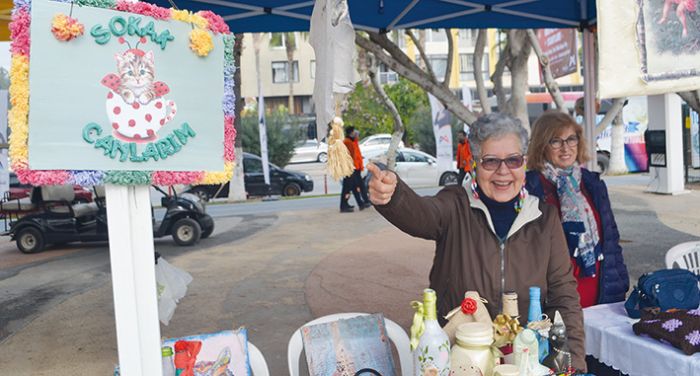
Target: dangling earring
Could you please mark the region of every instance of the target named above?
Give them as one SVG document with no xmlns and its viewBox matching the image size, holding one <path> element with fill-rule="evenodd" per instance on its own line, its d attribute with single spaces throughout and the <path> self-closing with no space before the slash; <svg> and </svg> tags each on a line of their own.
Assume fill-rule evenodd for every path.
<svg viewBox="0 0 700 376">
<path fill-rule="evenodd" d="M 477 191 L 477 187 L 478 187 L 476 180 L 476 162 L 472 160 L 472 168 L 470 172 L 471 177 L 471 181 L 470 185 L 472 192 L 473 198 L 477 200 L 479 199 L 479 195 Z"/>
<path fill-rule="evenodd" d="M 525 187 L 526 186 L 523 186 L 519 194 L 519 199 L 515 204 L 515 209 L 518 214 L 522 209 L 524 205 L 524 202 L 528 194 L 528 192 Z"/>
</svg>

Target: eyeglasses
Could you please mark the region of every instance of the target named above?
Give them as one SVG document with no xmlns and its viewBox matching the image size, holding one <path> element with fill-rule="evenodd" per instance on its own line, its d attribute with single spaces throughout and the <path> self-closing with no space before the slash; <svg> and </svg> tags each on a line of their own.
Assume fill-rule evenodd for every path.
<svg viewBox="0 0 700 376">
<path fill-rule="evenodd" d="M 494 171 L 499 169 L 503 162 L 509 169 L 517 169 L 523 166 L 525 159 L 524 155 L 515 155 L 502 159 L 491 157 L 482 158 L 480 161 L 480 166 L 485 170 L 490 171 Z"/>
<path fill-rule="evenodd" d="M 564 140 L 560 138 L 553 138 L 553 139 L 549 141 L 549 145 L 554 149 L 560 149 L 565 144 L 570 147 L 574 147 L 578 145 L 579 141 L 579 140 L 578 136 L 571 136 Z"/>
</svg>

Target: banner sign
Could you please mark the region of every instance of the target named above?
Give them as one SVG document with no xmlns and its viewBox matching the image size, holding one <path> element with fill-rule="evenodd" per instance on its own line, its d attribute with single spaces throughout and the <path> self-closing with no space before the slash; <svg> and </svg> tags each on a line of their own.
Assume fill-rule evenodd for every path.
<svg viewBox="0 0 700 376">
<path fill-rule="evenodd" d="M 161 8 L 148 3 L 112 2 L 90 2 L 90 4 L 104 4 L 105 8 L 43 0 L 35 0 L 30 4 L 18 1 L 13 16 L 11 90 L 12 95 L 10 156 L 12 167 L 21 181 L 33 184 L 155 184 L 161 185 L 228 182 L 233 169 L 233 104 L 233 37 L 223 19 L 210 12 L 191 13 L 187 11 Z"/>
<path fill-rule="evenodd" d="M 429 99 L 431 108 L 433 127 L 435 138 L 438 173 L 439 175 L 443 172 L 453 170 L 453 142 L 452 137 L 451 114 L 437 98 L 429 94 Z"/>
<path fill-rule="evenodd" d="M 577 45 L 576 30 L 572 29 L 540 29 L 537 33 L 539 44 L 543 53 L 549 60 L 550 69 L 554 78 L 562 77 L 576 72 L 577 68 L 577 58 L 578 54 Z"/>
<path fill-rule="evenodd" d="M 640 95 L 651 95 L 693 90 L 700 88 L 700 30 L 696 25 L 697 4 L 695 0 L 615 0 L 615 1 L 597 1 L 599 53 L 599 96 L 603 98 L 615 98 Z"/>
</svg>

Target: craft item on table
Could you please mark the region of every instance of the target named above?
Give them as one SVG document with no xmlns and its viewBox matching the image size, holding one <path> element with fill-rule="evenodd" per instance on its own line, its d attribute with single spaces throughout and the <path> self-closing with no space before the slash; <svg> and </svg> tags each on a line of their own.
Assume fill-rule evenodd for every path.
<svg viewBox="0 0 700 376">
<path fill-rule="evenodd" d="M 174 361 L 173 357 L 174 353 L 172 347 L 166 346 L 162 348 L 162 362 L 163 376 L 176 376 L 176 370 L 174 365 Z"/>
<path fill-rule="evenodd" d="M 466 291 L 464 299 L 459 306 L 450 311 L 444 318 L 449 321 L 442 329 L 447 333 L 450 343 L 455 343 L 456 333 L 460 324 L 471 322 L 479 322 L 491 325 L 492 320 L 489 313 L 485 306 L 486 300 L 480 297 L 479 293 L 475 291 Z"/>
<path fill-rule="evenodd" d="M 343 121 L 340 117 L 335 117 L 332 122 L 328 145 L 328 155 L 327 168 L 333 179 L 338 180 L 351 175 L 354 170 L 353 160 L 348 150 L 343 141 L 344 138 Z"/>
<path fill-rule="evenodd" d="M 492 325 L 479 322 L 470 322 L 459 325 L 456 335 L 456 342 L 451 351 L 450 356 L 450 376 L 472 376 L 491 375 L 494 367 L 502 355 L 497 347 L 493 346 L 493 330 Z"/>
<path fill-rule="evenodd" d="M 515 359 L 515 365 L 518 367 L 520 376 L 541 376 L 550 374 L 550 370 L 539 363 L 538 354 L 538 341 L 536 333 L 530 329 L 524 329 L 521 333 L 517 335 L 513 344 Z"/>
<path fill-rule="evenodd" d="M 392 355 L 390 341 L 385 326 L 383 314 L 360 315 L 350 319 L 343 319 L 331 322 L 305 326 L 301 330 L 303 344 L 310 375 L 319 376 L 326 376 L 345 375 L 352 376 L 362 369 L 371 369 L 384 376 L 394 376 L 396 373 Z"/>
<path fill-rule="evenodd" d="M 538 358 L 541 362 L 548 354 L 549 350 L 548 337 L 548 333 L 551 323 L 547 316 L 542 313 L 541 303 L 540 299 L 541 293 L 540 288 L 536 286 L 529 287 L 529 304 L 527 328 L 534 330 L 537 336 L 539 347 L 538 345 L 539 356 Z"/>
<path fill-rule="evenodd" d="M 659 307 L 662 312 L 671 309 L 696 309 L 700 304 L 700 289 L 698 286 L 698 277 L 693 272 L 683 269 L 662 269 L 652 272 L 646 273 L 639 278 L 637 285 L 630 294 L 624 305 L 629 317 L 634 318 L 640 318 L 640 310 L 649 307 Z"/>
<path fill-rule="evenodd" d="M 556 311 L 553 325 L 552 326 L 549 331 L 549 335 L 550 353 L 544 360 L 542 363 L 553 371 L 555 375 L 565 375 L 567 376 L 575 374 L 575 370 L 572 366 L 572 357 L 567 342 L 567 338 L 566 327 L 560 314 L 559 311 Z"/>
<path fill-rule="evenodd" d="M 520 376 L 519 370 L 518 367 L 512 364 L 502 364 L 495 367 L 494 366 L 493 375 L 496 376 Z"/>
<path fill-rule="evenodd" d="M 516 337 L 523 329 L 519 322 L 517 317 L 511 317 L 505 314 L 498 314 L 492 323 L 494 331 L 494 346 L 500 348 L 512 344 Z"/>
<path fill-rule="evenodd" d="M 450 342 L 448 336 L 440 326 L 437 320 L 437 300 L 435 291 L 429 288 L 424 290 L 423 295 L 423 302 L 413 301 L 411 304 L 415 311 L 412 325 L 410 329 L 411 338 L 410 339 L 411 350 L 413 351 L 414 369 L 414 375 L 425 375 L 448 376 L 450 372 Z"/>
<path fill-rule="evenodd" d="M 177 376 L 211 376 L 226 375 L 247 376 L 251 375 L 248 356 L 247 331 L 244 327 L 237 330 L 229 330 L 216 333 L 198 335 L 165 340 L 162 345 L 174 347 L 175 351 L 174 363 Z"/>
<path fill-rule="evenodd" d="M 641 320 L 632 326 L 634 332 L 638 335 L 647 335 L 664 343 L 669 344 L 679 349 L 689 356 L 700 351 L 700 308 L 696 308 L 691 310 L 673 310 L 665 312 L 651 313 L 643 311 Z"/>
<path fill-rule="evenodd" d="M 499 325 L 495 329 L 496 331 L 500 331 L 497 342 L 500 344 L 499 348 L 503 354 L 503 361 L 506 363 L 513 363 L 512 348 L 512 341 L 522 328 L 519 322 L 518 296 L 516 292 L 512 291 L 502 294 L 502 304 L 503 308 L 501 317 L 498 321 Z M 504 338 L 505 334 L 509 333 L 513 334 Z M 506 343 L 502 342 L 507 339 Z"/>
<path fill-rule="evenodd" d="M 159 319 L 164 325 L 168 325 L 173 315 L 179 300 L 185 296 L 187 291 L 187 286 L 191 283 L 193 279 L 191 275 L 185 271 L 174 266 L 161 257 L 158 257 L 156 263 L 155 270 L 157 290 Z"/>
</svg>

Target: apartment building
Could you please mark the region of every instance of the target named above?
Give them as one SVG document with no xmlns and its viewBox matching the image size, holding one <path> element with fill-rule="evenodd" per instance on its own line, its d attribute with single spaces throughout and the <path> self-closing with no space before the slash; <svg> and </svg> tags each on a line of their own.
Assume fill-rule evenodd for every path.
<svg viewBox="0 0 700 376">
<path fill-rule="evenodd" d="M 315 64 L 314 52 L 308 40 L 308 33 L 294 32 L 296 33 L 270 33 L 260 34 L 259 50 L 260 88 L 265 98 L 266 108 L 275 108 L 281 105 L 289 108 L 290 85 L 293 93 L 293 114 L 310 114 L 314 111 L 311 97 L 313 92 Z M 466 86 L 474 91 L 476 85 L 474 79 L 473 52 L 477 36 L 477 29 L 452 29 L 452 35 L 456 50 L 453 59 L 453 67 L 448 86 L 456 92 L 460 92 Z M 426 55 L 436 75 L 440 80 L 444 77 L 448 58 L 448 48 L 447 35 L 443 29 L 426 29 L 422 33 Z M 253 34 L 247 33 L 244 35 L 241 71 L 242 95 L 252 103 L 258 95 L 258 77 L 256 69 L 255 46 Z M 487 88 L 491 89 L 490 75 L 495 69 L 501 48 L 505 45 L 503 34 L 494 29 L 489 29 L 487 35 L 487 39 L 482 70 Z M 541 103 L 546 107 L 548 97 L 536 94 L 545 91 L 540 75 L 539 64 L 534 52 L 529 59 L 529 85 L 533 94 L 529 96 L 531 103 Z M 420 55 L 416 47 L 404 33 L 399 31 L 392 33 L 392 38 L 409 57 L 420 64 Z M 583 80 L 579 69 L 574 73 L 556 80 L 564 91 L 581 91 Z M 399 76 L 381 64 L 380 69 L 380 80 L 383 84 L 398 81 Z M 290 38 L 294 47 L 293 52 L 293 62 L 290 68 L 287 48 Z M 509 78 L 507 74 L 504 78 L 504 84 L 509 87 Z"/>
</svg>

